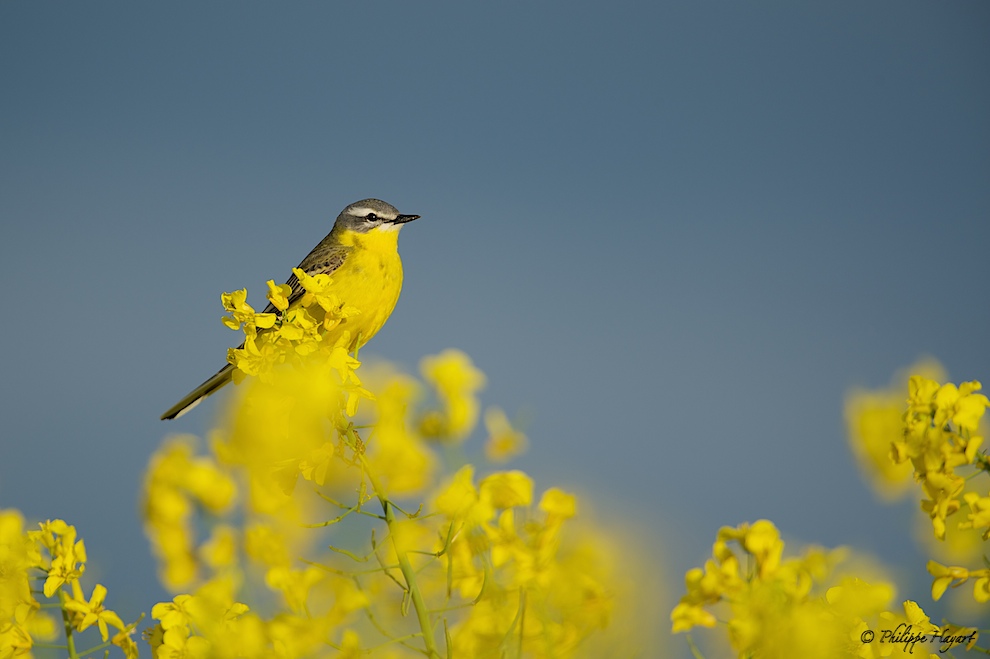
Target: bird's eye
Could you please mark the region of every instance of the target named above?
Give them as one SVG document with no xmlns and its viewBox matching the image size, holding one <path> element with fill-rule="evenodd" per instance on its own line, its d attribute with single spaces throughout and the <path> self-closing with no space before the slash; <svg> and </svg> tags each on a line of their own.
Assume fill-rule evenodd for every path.
<svg viewBox="0 0 990 659">
<path fill-rule="evenodd" d="M 373 212 L 369 212 L 365 217 L 365 219 L 369 221 L 373 221 L 378 220 L 378 216 Z"/>
</svg>

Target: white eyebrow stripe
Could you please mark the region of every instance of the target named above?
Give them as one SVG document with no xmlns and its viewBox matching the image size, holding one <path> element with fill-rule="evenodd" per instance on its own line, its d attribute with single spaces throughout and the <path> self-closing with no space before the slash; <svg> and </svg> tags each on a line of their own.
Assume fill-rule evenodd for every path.
<svg viewBox="0 0 990 659">
<path fill-rule="evenodd" d="M 381 219 L 395 219 L 386 213 L 380 212 L 368 207 L 352 207 L 349 212 L 349 213 L 359 217 L 364 217 L 371 213 L 373 213 Z"/>
</svg>

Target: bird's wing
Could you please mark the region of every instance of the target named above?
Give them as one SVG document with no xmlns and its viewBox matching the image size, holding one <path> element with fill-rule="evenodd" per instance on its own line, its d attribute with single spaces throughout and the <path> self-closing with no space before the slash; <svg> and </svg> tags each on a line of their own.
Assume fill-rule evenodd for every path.
<svg viewBox="0 0 990 659">
<path fill-rule="evenodd" d="M 314 250 L 298 267 L 311 276 L 319 274 L 332 274 L 342 265 L 349 249 L 342 246 L 337 246 L 319 254 Z M 295 274 L 293 272 L 285 283 L 291 288 L 288 300 L 290 306 L 304 295 L 305 291 Z M 262 313 L 280 313 L 270 302 Z"/>
</svg>

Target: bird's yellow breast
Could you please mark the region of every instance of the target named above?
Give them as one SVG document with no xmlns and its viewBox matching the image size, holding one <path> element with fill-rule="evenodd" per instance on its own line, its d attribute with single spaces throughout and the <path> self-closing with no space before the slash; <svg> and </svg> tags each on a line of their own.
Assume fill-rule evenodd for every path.
<svg viewBox="0 0 990 659">
<path fill-rule="evenodd" d="M 332 274 L 333 290 L 344 304 L 359 309 L 360 313 L 345 319 L 332 334 L 346 330 L 350 332 L 353 348 L 360 347 L 379 331 L 393 311 L 400 294 L 403 278 L 402 264 L 397 250 L 398 226 L 375 227 L 366 233 L 345 230 L 338 238 L 339 245 L 350 248 L 341 266 Z M 337 336 L 327 336 L 334 341 Z"/>
</svg>

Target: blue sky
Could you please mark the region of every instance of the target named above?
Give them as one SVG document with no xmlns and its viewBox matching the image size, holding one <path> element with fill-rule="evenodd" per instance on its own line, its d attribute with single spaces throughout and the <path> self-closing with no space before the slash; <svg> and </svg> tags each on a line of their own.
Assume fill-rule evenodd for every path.
<svg viewBox="0 0 990 659">
<path fill-rule="evenodd" d="M 913 504 L 879 505 L 861 480 L 845 445 L 841 402 L 850 385 L 878 386 L 923 354 L 940 358 L 955 380 L 990 379 L 986 259 L 990 242 L 990 5 L 980 1 L 900 2 L 447 3 L 2 3 L 0 13 L 0 268 L 8 297 L 0 413 L 0 504 L 35 518 L 64 517 L 78 525 L 111 590 L 129 592 L 136 606 L 159 596 L 136 510 L 142 469 L 165 433 L 208 430 L 216 402 L 168 425 L 157 420 L 163 409 L 218 368 L 235 337 L 219 323 L 219 293 L 246 286 L 257 301 L 267 278 L 284 279 L 348 203 L 372 195 L 422 217 L 400 237 L 407 279 L 397 310 L 367 351 L 413 369 L 421 356 L 450 347 L 463 348 L 489 377 L 484 401 L 530 417 L 531 452 L 517 463 L 545 486 L 579 490 L 604 517 L 624 515 L 648 530 L 647 552 L 662 557 L 675 589 L 687 568 L 702 562 L 718 526 L 766 517 L 800 541 L 858 546 L 899 567 L 920 598 L 927 587 L 923 555 L 909 546 Z"/>
</svg>

